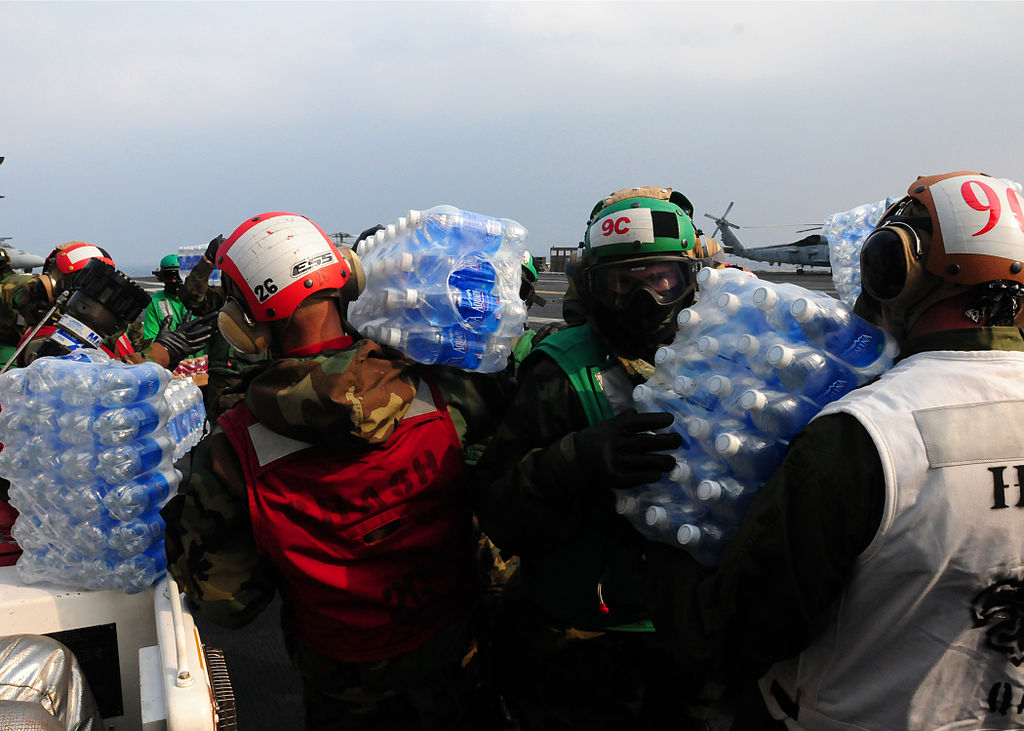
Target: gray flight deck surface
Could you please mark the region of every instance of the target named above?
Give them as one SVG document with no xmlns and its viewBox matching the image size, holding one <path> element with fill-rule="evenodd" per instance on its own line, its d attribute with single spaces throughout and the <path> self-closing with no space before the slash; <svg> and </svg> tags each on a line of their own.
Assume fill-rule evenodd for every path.
<svg viewBox="0 0 1024 731">
<path fill-rule="evenodd" d="M 298 729 L 303 727 L 301 686 L 297 673 L 291 666 L 286 656 L 279 626 L 280 599 L 276 599 L 251 625 L 239 630 L 227 630 L 212 624 L 196 613 L 196 621 L 204 643 L 223 650 L 233 686 L 238 710 L 238 727 L 246 731 L 278 731 L 282 729 Z M 567 285 L 565 275 L 560 273 L 541 273 L 536 288 L 547 301 L 546 306 L 530 308 L 530 323 L 535 327 L 553 320 L 560 320 L 563 296 Z M 791 282 L 809 289 L 825 291 L 836 295 L 831 275 L 824 271 L 799 275 L 792 271 L 773 270 L 757 272 L 758 276 L 772 282 Z M 161 286 L 151 277 L 134 277 L 147 291 L 157 291 Z"/>
</svg>

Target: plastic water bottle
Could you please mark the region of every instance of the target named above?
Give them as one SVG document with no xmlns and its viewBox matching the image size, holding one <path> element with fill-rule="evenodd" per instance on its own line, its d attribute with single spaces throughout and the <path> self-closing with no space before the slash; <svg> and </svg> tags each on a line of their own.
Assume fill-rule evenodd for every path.
<svg viewBox="0 0 1024 731">
<path fill-rule="evenodd" d="M 143 437 L 129 444 L 121 445 L 104 450 L 95 457 L 96 463 L 95 472 L 97 476 L 113 485 L 122 484 L 147 471 L 160 468 L 162 463 L 170 460 L 170 456 L 173 452 L 173 446 L 167 436 L 153 437 Z"/>
<path fill-rule="evenodd" d="M 886 355 L 890 358 L 896 351 L 895 341 L 883 331 L 854 314 L 838 300 L 801 297 L 794 300 L 791 306 L 791 313 L 799 325 L 807 341 L 834 355 L 843 361 L 857 367 L 868 366 Z"/>
<path fill-rule="evenodd" d="M 686 549 L 697 561 L 706 566 L 713 566 L 718 564 L 726 544 L 732 534 L 707 521 L 702 523 L 689 523 L 681 525 L 676 532 L 676 539 L 679 545 Z"/>
<path fill-rule="evenodd" d="M 774 345 L 767 351 L 767 360 L 776 370 L 779 381 L 789 392 L 804 396 L 821 406 L 837 399 L 856 388 L 858 384 L 858 376 L 851 368 L 834 358 L 812 347 L 796 345 L 790 347 L 783 345 Z"/>
<path fill-rule="evenodd" d="M 153 432 L 166 422 L 167 410 L 163 404 L 157 407 L 158 402 L 141 401 L 126 407 L 102 411 L 92 422 L 91 428 L 100 443 L 109 446 L 128 443 L 139 437 Z"/>
<path fill-rule="evenodd" d="M 742 521 L 750 504 L 760 488 L 739 481 L 725 474 L 714 479 L 707 479 L 700 482 L 697 487 L 696 492 L 698 498 L 705 506 L 709 514 L 722 522 L 738 526 Z"/>
<path fill-rule="evenodd" d="M 167 384 L 171 378 L 170 373 L 159 365 L 147 362 L 135 365 L 110 368 L 101 372 L 97 388 L 101 392 L 100 403 L 107 408 L 125 406 L 131 403 L 156 396 Z"/>
<path fill-rule="evenodd" d="M 700 300 L 712 299 L 720 293 L 724 292 L 737 294 L 753 288 L 759 282 L 754 275 L 741 269 L 733 267 L 722 268 L 704 267 L 697 274 L 696 279 Z"/>
<path fill-rule="evenodd" d="M 728 322 L 728 314 L 718 309 L 706 309 L 694 307 L 682 309 L 677 317 L 677 325 L 678 329 L 676 339 L 683 338 L 695 339 L 706 332 L 711 330 Z"/>
<path fill-rule="evenodd" d="M 731 431 L 721 430 L 715 436 L 714 449 L 728 465 L 732 473 L 738 477 L 764 480 L 774 471 L 781 462 L 785 452 L 786 444 L 778 440 L 762 436 L 754 432 L 735 430 Z"/>
<path fill-rule="evenodd" d="M 806 426 L 820 409 L 819 405 L 801 396 L 780 391 L 751 389 L 741 393 L 740 404 L 747 412 L 752 423 L 763 433 L 784 440 L 789 440 Z"/>
<path fill-rule="evenodd" d="M 736 417 L 742 422 L 747 416 L 747 409 L 743 407 L 740 401 L 742 393 L 748 389 L 757 388 L 763 385 L 763 381 L 755 377 L 738 374 L 731 377 L 722 375 L 711 376 L 708 380 L 708 391 L 718 398 L 721 410 L 730 415 Z"/>
<path fill-rule="evenodd" d="M 180 484 L 181 474 L 178 470 L 172 468 L 156 471 L 150 471 L 128 482 L 110 488 L 103 497 L 103 504 L 114 518 L 124 521 L 129 521 L 145 513 L 157 510 L 171 498 Z"/>
<path fill-rule="evenodd" d="M 745 428 L 743 422 L 737 418 L 694 418 L 688 421 L 686 428 L 688 434 L 703 450 L 709 456 L 718 457 L 720 453 L 717 447 L 717 436 L 723 432 L 735 432 L 742 433 Z"/>
<path fill-rule="evenodd" d="M 479 370 L 485 372 L 496 372 L 505 368 L 510 351 L 488 339 L 480 339 L 465 331 L 457 328 L 404 332 L 397 328 L 382 327 L 366 334 L 379 342 L 397 348 L 419 363 L 446 365 L 467 370 Z"/>
<path fill-rule="evenodd" d="M 131 594 L 136 593 L 152 585 L 166 573 L 166 558 L 161 544 L 158 549 L 154 548 L 118 563 L 114 568 L 114 573 L 118 580 L 119 585 L 123 586 L 126 593 Z"/>
<path fill-rule="evenodd" d="M 726 471 L 726 466 L 721 462 L 710 457 L 697 448 L 688 451 L 686 459 L 677 460 L 676 466 L 667 474 L 667 478 L 674 483 L 684 488 L 695 488 L 703 480 L 722 474 Z"/>
<path fill-rule="evenodd" d="M 674 379 L 672 385 L 672 391 L 679 397 L 707 412 L 713 412 L 718 406 L 718 397 L 709 391 L 706 379 L 680 375 Z"/>
<path fill-rule="evenodd" d="M 754 289 L 751 295 L 751 301 L 754 306 L 763 312 L 767 326 L 774 331 L 791 339 L 804 340 L 799 324 L 791 314 L 791 308 L 793 301 L 808 294 L 808 291 L 800 287 L 786 283 L 772 285 L 768 284 L 763 284 Z"/>
<path fill-rule="evenodd" d="M 663 540 L 667 537 L 670 541 L 677 533 L 681 525 L 702 520 L 705 514 L 704 508 L 695 503 L 693 504 L 679 504 L 653 505 L 647 508 L 644 518 L 649 535 Z"/>
<path fill-rule="evenodd" d="M 123 557 L 129 557 L 147 550 L 158 541 L 162 541 L 164 528 L 164 522 L 158 514 L 151 513 L 132 520 L 118 522 L 111 526 L 109 533 L 109 547 Z"/>
</svg>

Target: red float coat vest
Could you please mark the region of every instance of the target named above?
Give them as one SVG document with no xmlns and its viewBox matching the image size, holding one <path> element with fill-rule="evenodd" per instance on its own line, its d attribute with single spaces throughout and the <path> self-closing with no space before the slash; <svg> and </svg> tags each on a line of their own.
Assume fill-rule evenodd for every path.
<svg viewBox="0 0 1024 731">
<path fill-rule="evenodd" d="M 369 662 L 394 657 L 420 645 L 469 608 L 475 589 L 471 515 L 457 495 L 464 469 L 460 440 L 437 388 L 421 385 L 416 399 L 386 444 L 354 454 L 300 442 L 275 433 L 258 422 L 243 401 L 218 420 L 239 455 L 247 486 L 252 530 L 258 549 L 271 560 L 282 576 L 283 630 L 319 653 L 346 662 Z"/>
</svg>

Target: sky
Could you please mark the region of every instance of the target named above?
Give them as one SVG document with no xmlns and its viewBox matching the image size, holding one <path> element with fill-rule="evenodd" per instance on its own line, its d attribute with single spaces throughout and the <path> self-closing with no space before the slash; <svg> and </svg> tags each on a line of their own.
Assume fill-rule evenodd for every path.
<svg viewBox="0 0 1024 731">
<path fill-rule="evenodd" d="M 695 205 L 695 220 L 710 234 L 715 224 L 703 215 L 727 209 L 744 243 L 755 246 L 796 240 L 798 224 L 819 224 L 830 214 L 903 193 L 918 175 L 969 169 L 1024 180 L 1022 3 L 654 2 L 312 2 L 0 2 L 0 196 L 0 234 L 18 247 L 44 255 L 60 242 L 77 239 L 105 246 L 126 273 L 148 272 L 164 254 L 229 233 L 253 214 L 281 210 L 304 214 L 329 233 L 352 233 L 440 203 L 521 222 L 529 231 L 528 246 L 535 255 L 582 240 L 588 214 L 597 200 L 619 188 L 657 184 L 683 191 Z"/>
</svg>

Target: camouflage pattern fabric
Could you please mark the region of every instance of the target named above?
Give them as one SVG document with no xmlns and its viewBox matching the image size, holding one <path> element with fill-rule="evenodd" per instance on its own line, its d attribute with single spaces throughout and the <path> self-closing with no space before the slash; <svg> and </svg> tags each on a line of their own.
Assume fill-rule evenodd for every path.
<svg viewBox="0 0 1024 731">
<path fill-rule="evenodd" d="M 190 480 L 161 512 L 166 522 L 165 545 L 169 570 L 205 617 L 223 626 L 236 629 L 250 622 L 275 597 L 278 578 L 275 568 L 256 549 L 248 512 L 247 489 L 238 457 L 219 426 L 193 450 Z M 363 452 L 387 440 L 411 404 L 421 367 L 370 341 L 362 340 L 343 351 L 307 359 L 275 360 L 256 368 L 248 380 L 246 403 L 262 422 L 287 437 L 334 447 L 339 454 Z M 474 640 L 463 639 L 466 629 L 453 629 L 446 646 L 443 639 L 385 663 L 348 664 L 321 657 L 306 648 L 294 650 L 293 658 L 306 679 L 310 728 L 448 728 L 443 725 L 411 725 L 410 719 L 449 719 L 452 689 L 458 690 L 461 729 L 491 728 L 477 722 L 479 682 Z M 504 396 L 495 379 L 443 368 L 428 369 L 445 399 L 461 443 L 482 439 L 492 429 Z M 396 726 L 391 713 L 404 713 Z M 482 703 L 488 713 L 495 704 Z"/>
<path fill-rule="evenodd" d="M 483 686 L 472 615 L 453 623 L 419 647 L 398 657 L 374 663 L 343 663 L 321 655 L 308 647 L 286 640 L 289 656 L 303 678 L 306 728 L 339 731 L 393 731 L 399 729 L 414 731 L 482 731 L 500 728 L 495 705 L 489 701 Z"/>
</svg>

